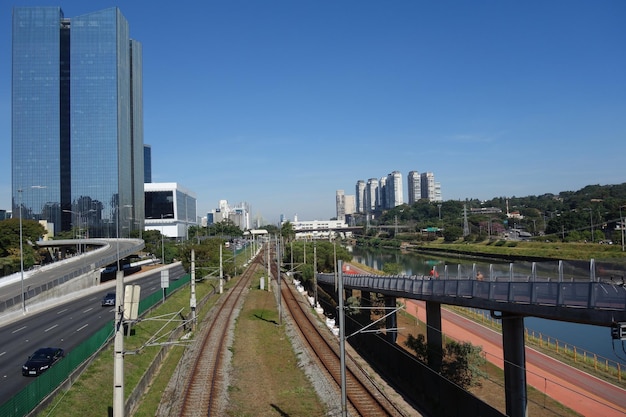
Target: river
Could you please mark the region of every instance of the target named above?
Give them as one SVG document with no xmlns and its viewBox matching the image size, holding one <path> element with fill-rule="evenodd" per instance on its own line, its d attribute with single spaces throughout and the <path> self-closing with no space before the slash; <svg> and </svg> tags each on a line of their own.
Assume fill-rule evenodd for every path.
<svg viewBox="0 0 626 417">
<path fill-rule="evenodd" d="M 447 268 L 449 276 L 456 276 L 460 269 L 462 277 L 472 273 L 473 269 L 483 272 L 487 277 L 489 273 L 500 275 L 509 274 L 509 263 L 502 263 L 490 265 L 490 261 L 483 261 L 453 257 L 443 257 L 413 253 L 405 253 L 398 250 L 373 250 L 356 247 L 351 249 L 354 261 L 382 271 L 385 262 L 391 262 L 400 265 L 402 275 L 427 275 L 434 266 L 442 276 Z M 626 367 L 626 348 L 622 342 L 612 340 L 610 328 L 606 327 L 556 321 L 532 317 L 526 317 L 523 322 L 529 333 L 542 334 L 545 339 L 547 335 L 553 340 L 557 338 L 561 345 L 566 342 L 568 346 L 574 346 L 613 361 L 622 363 L 622 367 Z M 565 268 L 567 278 L 588 279 L 588 266 L 583 263 L 569 262 Z M 545 271 L 552 274 L 558 274 L 558 261 L 553 263 L 536 265 L 537 270 Z M 513 267 L 516 273 L 531 274 L 532 264 L 521 263 L 515 263 Z"/>
</svg>

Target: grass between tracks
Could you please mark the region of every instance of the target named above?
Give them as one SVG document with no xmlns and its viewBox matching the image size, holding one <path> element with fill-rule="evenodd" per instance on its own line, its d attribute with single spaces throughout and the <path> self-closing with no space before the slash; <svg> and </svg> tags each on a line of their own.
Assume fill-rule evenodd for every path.
<svg viewBox="0 0 626 417">
<path fill-rule="evenodd" d="M 249 294 L 237 319 L 232 350 L 232 372 L 230 376 L 228 417 L 257 417 L 282 415 L 287 416 L 326 416 L 325 406 L 320 402 L 313 387 L 298 364 L 298 353 L 294 351 L 285 331 L 284 322 L 280 324 L 275 298 L 273 292 L 259 290 L 259 273 L 253 280 Z"/>
</svg>

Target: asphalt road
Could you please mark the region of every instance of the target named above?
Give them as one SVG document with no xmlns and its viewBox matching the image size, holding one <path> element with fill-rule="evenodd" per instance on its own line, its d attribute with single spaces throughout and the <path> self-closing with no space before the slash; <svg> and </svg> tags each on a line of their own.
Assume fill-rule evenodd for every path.
<svg viewBox="0 0 626 417">
<path fill-rule="evenodd" d="M 35 378 L 21 376 L 21 366 L 37 348 L 50 346 L 63 348 L 67 353 L 91 336 L 108 322 L 114 319 L 114 307 L 101 307 L 101 299 L 106 293 L 115 290 L 115 281 L 109 281 L 89 290 L 83 290 L 74 297 L 70 296 L 59 299 L 56 304 L 51 304 L 45 310 L 29 314 L 11 322 L 2 318 L 0 330 L 0 379 L 0 404 L 5 402 L 31 382 Z M 160 269 L 125 277 L 125 281 L 140 285 L 142 299 L 161 289 Z M 179 279 L 184 273 L 183 268 L 179 266 L 170 271 L 170 280 Z"/>
</svg>

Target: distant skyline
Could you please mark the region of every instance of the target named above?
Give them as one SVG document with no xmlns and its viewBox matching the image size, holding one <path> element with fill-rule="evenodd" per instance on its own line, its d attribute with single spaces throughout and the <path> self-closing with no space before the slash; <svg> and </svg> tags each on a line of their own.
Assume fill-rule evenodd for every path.
<svg viewBox="0 0 626 417">
<path fill-rule="evenodd" d="M 445 200 L 523 196 L 577 190 L 587 185 L 626 183 L 623 152 L 626 135 L 626 2 L 621 0 L 592 2 L 572 0 L 504 2 L 498 0 L 426 2 L 409 1 L 248 1 L 184 3 L 89 1 L 17 1 L 0 5 L 0 141 L 5 152 L 0 152 L 0 209 L 11 210 L 11 12 L 13 6 L 60 6 L 68 18 L 117 5 L 130 24 L 130 36 L 143 44 L 144 115 L 145 143 L 152 147 L 152 181 L 177 183 L 197 194 L 199 215 L 204 215 L 226 199 L 231 205 L 245 201 L 251 206 L 251 220 L 259 216 L 274 224 L 282 213 L 287 219 L 324 220 L 335 216 L 335 192 L 340 188 L 353 195 L 356 181 L 401 171 L 405 190 L 408 171 L 434 172 Z"/>
</svg>

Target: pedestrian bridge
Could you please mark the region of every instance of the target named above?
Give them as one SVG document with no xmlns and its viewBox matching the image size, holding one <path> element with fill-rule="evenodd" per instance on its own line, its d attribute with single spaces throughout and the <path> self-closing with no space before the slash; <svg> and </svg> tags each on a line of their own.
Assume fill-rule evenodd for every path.
<svg viewBox="0 0 626 417">
<path fill-rule="evenodd" d="M 441 304 L 455 305 L 499 312 L 502 319 L 502 335 L 505 379 L 506 415 L 513 417 L 527 417 L 527 399 L 524 327 L 524 317 L 528 316 L 608 327 L 626 322 L 626 289 L 623 278 L 619 281 L 596 279 L 594 261 L 591 259 L 589 279 L 563 279 L 563 262 L 559 262 L 558 274 L 551 276 L 538 276 L 534 263 L 530 276 L 516 275 L 510 263 L 508 275 L 496 276 L 491 267 L 487 279 L 474 269 L 469 276 L 462 276 L 460 269 L 456 276 L 451 276 L 446 268 L 441 276 L 389 276 L 352 274 L 342 268 L 342 261 L 338 262 L 340 274 L 315 274 L 318 284 L 338 287 L 337 296 L 343 299 L 343 289 L 362 291 L 364 297 L 369 298 L 369 293 L 378 293 L 385 296 L 385 306 L 395 308 L 397 298 L 424 300 L 426 304 L 428 355 L 428 366 L 436 372 L 440 370 L 443 355 L 441 325 Z M 392 329 L 398 327 L 394 312 L 386 316 L 386 327 Z M 389 341 L 395 342 L 395 332 L 388 332 Z"/>
<path fill-rule="evenodd" d="M 428 276 L 393 276 L 342 274 L 344 288 L 374 292 L 396 297 L 414 299 L 494 311 L 506 312 L 524 316 L 533 316 L 547 319 L 603 326 L 610 326 L 616 322 L 626 322 L 626 288 L 623 283 L 619 284 L 594 280 L 593 276 L 588 280 L 564 280 L 561 273 L 557 278 L 540 277 L 533 273 L 528 276 L 516 276 L 511 267 L 509 276 L 477 279 L 475 274 L 465 277 L 444 274 L 439 278 Z M 318 283 L 335 284 L 334 274 L 317 274 Z"/>
</svg>

